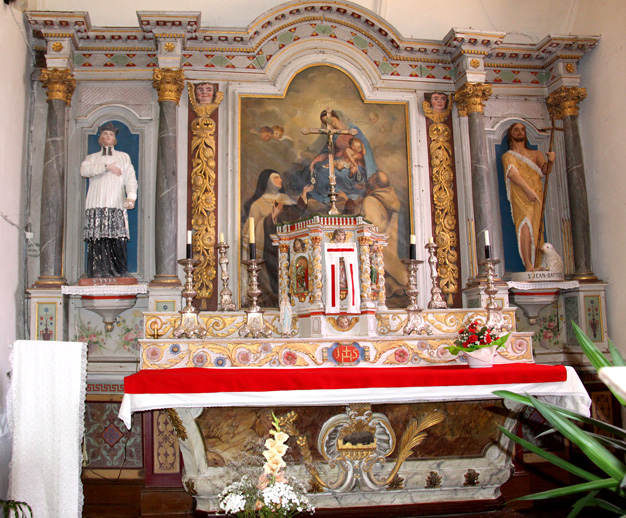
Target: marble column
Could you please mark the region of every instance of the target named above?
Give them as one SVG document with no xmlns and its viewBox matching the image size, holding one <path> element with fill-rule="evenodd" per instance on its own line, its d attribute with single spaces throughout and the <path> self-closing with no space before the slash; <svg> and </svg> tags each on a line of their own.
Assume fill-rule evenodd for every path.
<svg viewBox="0 0 626 518">
<path fill-rule="evenodd" d="M 69 69 L 52 69 L 42 69 L 39 79 L 47 90 L 48 113 L 43 167 L 40 215 L 40 241 L 41 245 L 40 266 L 40 274 L 33 288 L 55 288 L 67 283 L 63 276 L 63 248 L 65 207 L 66 135 L 66 108 L 70 103 L 76 84 L 73 74 Z"/>
<path fill-rule="evenodd" d="M 180 280 L 177 274 L 177 251 L 178 209 L 177 198 L 178 194 L 176 161 L 177 157 L 177 108 L 184 85 L 184 75 L 181 69 L 155 69 L 153 76 L 153 87 L 157 89 L 160 109 L 156 174 L 155 235 L 155 263 L 156 275 L 149 285 L 154 286 L 180 286 Z"/>
<path fill-rule="evenodd" d="M 477 235 L 484 230 L 488 230 L 492 236 L 500 233 L 500 220 L 496 194 L 498 187 L 493 185 L 487 150 L 487 142 L 484 124 L 484 104 L 492 93 L 491 85 L 479 83 L 465 83 L 455 94 L 455 100 L 460 116 L 467 116 L 470 146 L 472 194 L 475 230 Z M 485 259 L 485 246 L 476 246 L 476 256 L 478 261 Z"/>
<path fill-rule="evenodd" d="M 591 265 L 591 255 L 590 230 L 587 191 L 581 143 L 578 124 L 578 103 L 586 97 L 586 89 L 577 87 L 562 87 L 550 94 L 547 100 L 547 104 L 551 115 L 556 119 L 562 119 L 563 123 L 567 178 L 574 261 L 575 266 L 574 279 L 581 281 L 594 281 L 598 279 L 593 273 Z"/>
</svg>

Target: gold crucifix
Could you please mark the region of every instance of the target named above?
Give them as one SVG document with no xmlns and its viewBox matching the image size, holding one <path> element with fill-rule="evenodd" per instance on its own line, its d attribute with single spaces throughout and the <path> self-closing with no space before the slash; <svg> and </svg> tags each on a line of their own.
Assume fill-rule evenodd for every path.
<svg viewBox="0 0 626 518">
<path fill-rule="evenodd" d="M 305 135 L 312 134 L 323 134 L 327 135 L 329 157 L 328 161 L 330 192 L 329 194 L 331 206 L 328 214 L 333 215 L 341 214 L 336 207 L 336 202 L 337 194 L 335 189 L 336 181 L 334 167 L 334 143 L 333 136 L 340 134 L 344 134 L 357 135 L 357 130 L 353 128 L 348 130 L 336 129 L 334 120 L 338 119 L 329 105 L 322 114 L 322 122 L 325 122 L 327 128 L 304 128 L 300 131 Z M 311 183 L 316 182 L 313 177 Z"/>
</svg>

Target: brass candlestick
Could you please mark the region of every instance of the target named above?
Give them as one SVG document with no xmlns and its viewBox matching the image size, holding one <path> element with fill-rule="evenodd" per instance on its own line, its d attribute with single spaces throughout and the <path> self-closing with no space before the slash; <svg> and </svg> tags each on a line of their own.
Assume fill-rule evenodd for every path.
<svg viewBox="0 0 626 518">
<path fill-rule="evenodd" d="M 239 336 L 256 338 L 263 337 L 267 338 L 271 337 L 271 327 L 264 320 L 263 315 L 264 311 L 259 307 L 257 301 L 262 292 L 259 288 L 258 281 L 258 274 L 261 268 L 260 265 L 266 262 L 262 259 L 251 259 L 242 261 L 248 267 L 249 279 L 248 294 L 252 302 L 251 308 L 244 310 L 247 316 L 246 322 L 239 330 Z"/>
<path fill-rule="evenodd" d="M 412 333 L 423 334 L 433 334 L 432 326 L 424 321 L 422 311 L 418 306 L 417 301 L 419 293 L 417 279 L 417 273 L 419 266 L 424 261 L 413 259 L 406 259 L 401 261 L 407 268 L 409 276 L 409 288 L 407 292 L 410 300 L 410 304 L 407 308 L 407 323 L 403 328 L 403 334 L 408 335 Z"/>
<path fill-rule="evenodd" d="M 500 263 L 500 259 L 484 259 L 479 262 L 479 265 L 483 267 L 487 284 L 484 291 L 488 298 L 486 307 L 488 315 L 486 325 L 495 329 L 502 331 L 509 331 L 512 329 L 512 325 L 505 322 L 503 316 L 501 307 L 496 304 L 495 296 L 498 292 L 498 290 L 495 286 L 494 277 L 495 279 L 495 266 Z"/>
<path fill-rule="evenodd" d="M 232 291 L 228 288 L 229 276 L 227 268 L 228 268 L 229 261 L 226 255 L 229 248 L 229 245 L 224 242 L 219 242 L 216 246 L 219 253 L 219 260 L 218 260 L 221 271 L 221 278 L 223 286 L 222 290 L 220 292 L 220 301 L 218 305 L 218 310 L 223 311 L 234 311 L 236 307 L 232 299 Z"/>
<path fill-rule="evenodd" d="M 206 338 L 207 334 L 206 327 L 198 320 L 198 312 L 194 307 L 192 303 L 197 294 L 194 288 L 193 281 L 194 268 L 200 264 L 200 260 L 193 258 L 187 258 L 181 259 L 177 262 L 182 265 L 185 273 L 185 283 L 181 294 L 186 303 L 185 307 L 180 312 L 181 316 L 180 325 L 172 331 L 172 336 L 177 339 L 182 338 Z"/>
<path fill-rule="evenodd" d="M 437 270 L 438 265 L 438 261 L 436 256 L 437 246 L 434 242 L 428 242 L 425 247 L 428 251 L 429 256 L 428 261 L 430 269 L 430 276 L 432 280 L 431 299 L 428 305 L 428 309 L 447 309 L 447 304 L 444 298 L 443 293 L 439 286 L 439 278 Z"/>
</svg>

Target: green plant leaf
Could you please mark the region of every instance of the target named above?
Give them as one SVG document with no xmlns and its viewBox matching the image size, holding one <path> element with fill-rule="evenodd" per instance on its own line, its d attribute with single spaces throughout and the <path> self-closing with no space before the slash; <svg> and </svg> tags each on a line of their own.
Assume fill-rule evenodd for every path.
<svg viewBox="0 0 626 518">
<path fill-rule="evenodd" d="M 593 505 L 591 503 L 595 497 L 599 493 L 599 489 L 595 491 L 591 491 L 585 496 L 577 501 L 574 505 L 572 511 L 568 514 L 567 518 L 574 518 L 581 512 L 583 508 L 589 505 Z"/>
<path fill-rule="evenodd" d="M 599 477 L 545 450 L 534 444 L 519 437 L 503 427 L 499 426 L 501 432 L 516 443 L 545 459 L 555 465 L 588 481 L 599 480 Z"/>
<path fill-rule="evenodd" d="M 621 516 L 626 515 L 626 509 L 620 508 L 613 504 L 604 500 L 594 498 L 590 504 L 620 515 Z"/>
<path fill-rule="evenodd" d="M 567 438 L 576 444 L 590 460 L 606 473 L 620 483 L 626 474 L 626 466 L 607 449 L 594 438 L 565 418 L 534 397 L 530 396 L 533 406 L 556 428 Z"/>
<path fill-rule="evenodd" d="M 610 437 L 592 432 L 586 432 L 593 437 L 601 443 L 606 447 L 616 449 L 622 452 L 626 453 L 626 442 L 621 440 Z"/>
<path fill-rule="evenodd" d="M 553 405 L 548 403 L 544 403 L 545 405 L 564 416 L 591 425 L 608 432 L 618 437 L 626 438 L 626 430 L 624 429 L 599 420 L 588 417 L 576 412 Z M 529 398 L 529 397 L 512 392 L 499 390 L 492 393 L 495 395 L 507 399 L 525 404 L 529 406 L 534 406 Z"/>
<path fill-rule="evenodd" d="M 610 338 L 608 342 L 609 346 L 609 349 L 614 366 L 626 366 L 626 362 L 615 345 Z"/>
<path fill-rule="evenodd" d="M 590 361 L 596 370 L 597 372 L 601 367 L 611 366 L 611 364 L 607 358 L 603 355 L 597 347 L 577 325 L 572 321 L 573 328 L 579 344 Z"/>
<path fill-rule="evenodd" d="M 535 494 L 522 496 L 515 499 L 512 501 L 533 500 L 541 500 L 551 498 L 566 496 L 582 492 L 604 489 L 617 490 L 618 485 L 614 479 L 610 478 L 607 479 L 597 480 L 550 490 Z"/>
</svg>

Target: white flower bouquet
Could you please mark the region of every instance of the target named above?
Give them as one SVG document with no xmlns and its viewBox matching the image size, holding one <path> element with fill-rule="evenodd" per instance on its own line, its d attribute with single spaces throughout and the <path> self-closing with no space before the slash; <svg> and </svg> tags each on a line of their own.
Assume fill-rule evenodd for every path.
<svg viewBox="0 0 626 518">
<path fill-rule="evenodd" d="M 285 476 L 284 471 L 286 464 L 283 459 L 288 447 L 285 443 L 290 436 L 280 430 L 279 421 L 273 415 L 273 423 L 274 429 L 269 431 L 273 437 L 266 440 L 263 455 L 266 461 L 263 467 L 263 473 L 255 480 L 247 475 L 226 487 L 218 497 L 221 509 L 228 514 L 240 518 L 288 518 L 302 512 L 313 513 L 314 509 L 305 495 L 304 489 L 297 483 L 288 481 Z"/>
</svg>

